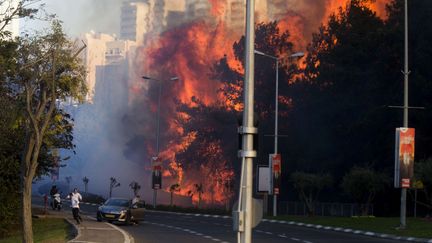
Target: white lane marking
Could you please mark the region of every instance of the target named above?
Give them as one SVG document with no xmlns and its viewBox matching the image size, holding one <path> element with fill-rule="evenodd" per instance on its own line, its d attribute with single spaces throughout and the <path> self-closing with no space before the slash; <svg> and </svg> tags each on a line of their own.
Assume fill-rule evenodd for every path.
<svg viewBox="0 0 432 243">
<path fill-rule="evenodd" d="M 279 234 L 278 236 L 282 238 L 288 238 L 286 237 L 288 236 L 284 235 Z"/>
<path fill-rule="evenodd" d="M 200 236 L 204 238 L 209 239 L 216 242 L 229 243 L 221 240 L 208 235 L 205 235 L 201 233 L 199 233 L 195 231 L 185 228 L 178 227 L 164 224 L 150 222 L 148 221 L 143 221 L 143 223 L 151 224 L 163 227 L 180 230 L 191 234 L 193 235 Z"/>
<path fill-rule="evenodd" d="M 296 241 L 300 241 L 300 239 L 296 238 L 292 238 L 294 237 L 290 238 L 291 240 Z"/>
<path fill-rule="evenodd" d="M 92 227 L 88 227 L 84 226 L 83 228 L 82 226 L 82 229 L 87 230 L 98 230 L 113 231 L 117 229 L 110 228 L 106 228 Z"/>
</svg>

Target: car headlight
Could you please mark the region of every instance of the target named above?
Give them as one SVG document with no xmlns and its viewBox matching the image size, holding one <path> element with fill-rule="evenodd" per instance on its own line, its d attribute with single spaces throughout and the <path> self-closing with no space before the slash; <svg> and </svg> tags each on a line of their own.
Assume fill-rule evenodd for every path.
<svg viewBox="0 0 432 243">
<path fill-rule="evenodd" d="M 127 210 L 122 210 L 121 209 L 120 214 L 126 214 L 127 212 Z"/>
</svg>

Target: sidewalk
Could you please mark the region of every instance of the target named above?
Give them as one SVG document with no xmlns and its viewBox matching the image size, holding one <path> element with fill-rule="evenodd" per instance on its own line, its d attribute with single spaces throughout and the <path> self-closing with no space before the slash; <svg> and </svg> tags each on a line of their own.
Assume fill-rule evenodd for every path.
<svg viewBox="0 0 432 243">
<path fill-rule="evenodd" d="M 48 210 L 48 215 L 35 215 L 41 218 L 47 217 L 51 217 L 64 218 L 74 227 L 75 231 L 75 238 L 67 242 L 70 243 L 133 243 L 134 241 L 132 237 L 126 232 L 117 226 L 109 223 L 103 222 L 98 222 L 95 218 L 84 213 L 81 214 L 83 221 L 81 224 L 77 225 L 75 220 L 73 219 L 71 209 L 67 206 L 60 211 Z"/>
</svg>

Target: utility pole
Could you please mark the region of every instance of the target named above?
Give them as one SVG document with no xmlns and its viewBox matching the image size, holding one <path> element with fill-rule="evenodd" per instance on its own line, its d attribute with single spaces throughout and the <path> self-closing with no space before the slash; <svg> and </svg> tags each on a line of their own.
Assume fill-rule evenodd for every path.
<svg viewBox="0 0 432 243">
<path fill-rule="evenodd" d="M 409 107 L 408 98 L 408 76 L 410 72 L 408 69 L 408 13 L 408 5 L 407 0 L 405 0 L 405 42 L 404 40 L 405 49 L 404 60 L 405 58 L 404 65 L 404 96 L 403 119 L 403 127 L 408 128 L 408 111 Z M 402 187 L 401 192 L 401 197 L 400 220 L 400 228 L 405 230 L 406 226 L 406 203 L 407 189 Z"/>
<path fill-rule="evenodd" d="M 252 210 L 253 158 L 256 157 L 256 151 L 253 150 L 253 134 L 257 133 L 257 128 L 254 127 L 254 43 L 255 38 L 254 27 L 254 18 L 255 0 L 246 0 L 246 28 L 245 51 L 245 66 L 244 89 L 244 100 L 243 123 L 239 131 L 242 133 L 242 152 L 241 150 L 242 164 L 241 183 L 239 196 L 239 201 L 238 242 L 245 243 L 252 243 L 252 220 L 253 214 Z"/>
</svg>

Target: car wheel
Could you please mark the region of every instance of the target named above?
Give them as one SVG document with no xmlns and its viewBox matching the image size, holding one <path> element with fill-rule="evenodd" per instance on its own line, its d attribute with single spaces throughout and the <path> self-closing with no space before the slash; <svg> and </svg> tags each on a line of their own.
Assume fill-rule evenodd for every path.
<svg viewBox="0 0 432 243">
<path fill-rule="evenodd" d="M 126 215 L 125 225 L 130 225 L 131 223 L 131 216 L 129 212 L 127 216 Z"/>
<path fill-rule="evenodd" d="M 100 213 L 97 213 L 97 217 L 96 217 L 98 222 L 102 222 L 102 217 L 101 219 Z"/>
</svg>

